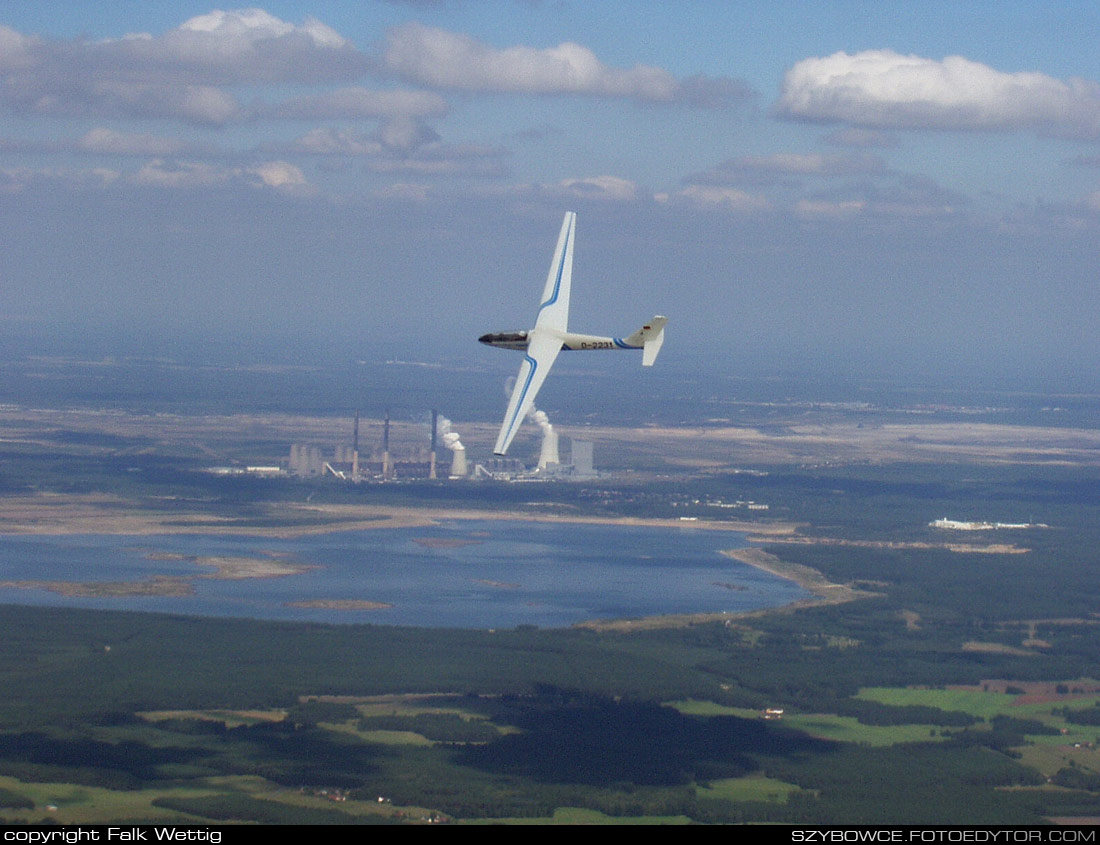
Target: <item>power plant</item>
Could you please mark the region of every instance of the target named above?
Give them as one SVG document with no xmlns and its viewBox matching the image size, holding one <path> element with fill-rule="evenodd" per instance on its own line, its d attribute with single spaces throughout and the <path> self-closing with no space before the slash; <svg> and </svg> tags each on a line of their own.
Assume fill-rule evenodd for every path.
<svg viewBox="0 0 1100 845">
<path fill-rule="evenodd" d="M 540 428 L 542 435 L 536 467 L 528 468 L 519 459 L 490 456 L 471 465 L 467 450 L 451 420 L 432 408 L 426 437 L 418 442 L 409 443 L 407 422 L 401 429 L 407 434 L 398 445 L 391 445 L 391 417 L 387 410 L 381 423 L 374 450 L 360 442 L 362 423 L 358 409 L 353 416 L 350 441 L 336 444 L 330 451 L 312 443 L 295 443 L 290 446 L 286 469 L 287 474 L 303 478 L 329 477 L 354 483 L 400 481 L 418 479 L 433 480 L 443 478 L 450 480 L 485 479 L 516 481 L 582 480 L 599 477 L 594 468 L 592 441 L 569 439 L 570 459 L 566 464 L 561 461 L 558 434 L 544 412 L 535 409 L 528 415 Z M 439 445 L 451 453 L 449 463 L 439 455 Z"/>
</svg>

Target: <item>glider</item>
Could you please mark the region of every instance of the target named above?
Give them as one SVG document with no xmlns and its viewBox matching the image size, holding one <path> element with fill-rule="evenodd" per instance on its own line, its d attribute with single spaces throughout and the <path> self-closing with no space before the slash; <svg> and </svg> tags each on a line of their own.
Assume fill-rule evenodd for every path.
<svg viewBox="0 0 1100 845">
<path fill-rule="evenodd" d="M 485 334 L 479 338 L 479 342 L 492 346 L 525 352 L 494 449 L 495 454 L 504 455 L 524 418 L 530 410 L 537 394 L 559 352 L 563 350 L 600 350 L 641 349 L 643 353 L 642 366 L 652 366 L 663 343 L 666 316 L 655 316 L 644 326 L 625 338 L 604 337 L 571 333 L 567 330 L 576 216 L 574 212 L 566 212 L 540 304 L 534 328 L 526 331 Z"/>
</svg>

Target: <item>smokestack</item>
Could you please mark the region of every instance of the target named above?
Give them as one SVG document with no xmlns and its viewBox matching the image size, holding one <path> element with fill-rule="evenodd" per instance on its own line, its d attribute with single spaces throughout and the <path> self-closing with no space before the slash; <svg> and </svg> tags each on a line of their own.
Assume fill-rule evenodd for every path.
<svg viewBox="0 0 1100 845">
<path fill-rule="evenodd" d="M 430 464 L 429 479 L 437 479 L 437 449 L 436 451 L 438 411 L 434 409 L 431 412 L 430 458 Z"/>
<path fill-rule="evenodd" d="M 392 467 L 389 448 L 389 435 L 390 423 L 388 409 L 385 414 L 383 440 L 383 478 L 388 479 L 392 477 Z"/>
<path fill-rule="evenodd" d="M 353 458 L 352 477 L 353 481 L 359 481 L 359 410 L 357 409 L 355 413 L 353 432 Z"/>
</svg>

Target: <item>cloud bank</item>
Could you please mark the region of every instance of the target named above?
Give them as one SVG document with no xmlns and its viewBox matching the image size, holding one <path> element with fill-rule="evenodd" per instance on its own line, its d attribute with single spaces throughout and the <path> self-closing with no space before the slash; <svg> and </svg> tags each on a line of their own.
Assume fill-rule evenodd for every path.
<svg viewBox="0 0 1100 845">
<path fill-rule="evenodd" d="M 262 83 L 289 83 L 302 84 L 353 79 L 365 73 L 370 61 L 331 28 L 309 17 L 301 24 L 287 23 L 257 8 L 238 11 L 216 11 L 196 17 L 161 35 L 134 33 L 110 40 L 52 40 L 23 34 L 0 24 L 0 108 L 21 114 L 60 116 L 100 116 L 175 119 L 197 124 L 220 125 L 247 117 L 247 111 L 226 86 Z"/>
<path fill-rule="evenodd" d="M 569 41 L 547 49 L 522 46 L 494 48 L 466 35 L 410 22 L 391 31 L 382 58 L 383 65 L 395 74 L 435 88 L 476 92 L 500 92 L 530 94 L 571 94 L 633 99 L 646 102 L 685 102 L 696 105 L 718 106 L 746 99 L 750 93 L 743 84 L 729 79 L 715 79 L 698 76 L 681 81 L 664 69 L 640 64 L 628 69 L 610 67 L 602 63 L 589 48 Z"/>
</svg>

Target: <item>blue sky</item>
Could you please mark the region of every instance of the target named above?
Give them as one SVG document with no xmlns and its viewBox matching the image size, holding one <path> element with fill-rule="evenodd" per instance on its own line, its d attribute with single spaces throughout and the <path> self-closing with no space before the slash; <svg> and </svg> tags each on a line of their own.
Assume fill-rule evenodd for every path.
<svg viewBox="0 0 1100 845">
<path fill-rule="evenodd" d="M 237 338 L 241 344 L 286 338 L 401 345 L 421 336 L 434 351 L 493 352 L 465 346 L 483 331 L 522 327 L 530 319 L 563 211 L 578 211 L 573 327 L 621 334 L 658 310 L 671 316 L 668 349 L 728 361 L 787 362 L 811 367 L 992 371 L 1006 366 L 1055 375 L 1096 369 L 1100 214 L 1100 7 L 1093 3 L 781 2 L 777 3 L 327 2 L 234 8 L 191 2 L 7 2 L 0 7 L 0 317 L 12 337 L 111 337 L 156 353 L 167 339 Z"/>
</svg>

